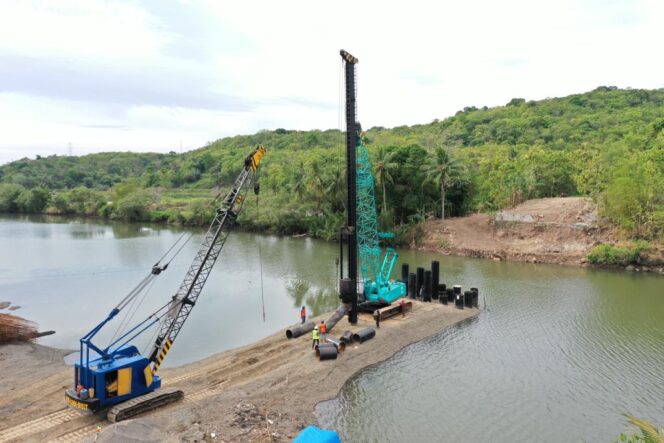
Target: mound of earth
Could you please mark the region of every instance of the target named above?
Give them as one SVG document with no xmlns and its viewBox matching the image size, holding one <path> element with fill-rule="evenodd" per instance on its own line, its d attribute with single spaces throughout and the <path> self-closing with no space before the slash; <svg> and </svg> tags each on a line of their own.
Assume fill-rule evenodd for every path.
<svg viewBox="0 0 664 443">
<path fill-rule="evenodd" d="M 608 226 L 600 222 L 595 204 L 588 198 L 570 197 L 568 198 L 550 198 L 530 200 L 514 208 L 502 211 L 493 216 L 486 214 L 475 214 L 470 216 L 443 220 L 431 219 L 425 223 L 425 236 L 420 248 L 448 254 L 483 257 L 498 260 L 509 260 L 552 263 L 581 264 L 593 246 L 602 242 L 614 242 L 616 238 L 615 232 Z"/>
</svg>

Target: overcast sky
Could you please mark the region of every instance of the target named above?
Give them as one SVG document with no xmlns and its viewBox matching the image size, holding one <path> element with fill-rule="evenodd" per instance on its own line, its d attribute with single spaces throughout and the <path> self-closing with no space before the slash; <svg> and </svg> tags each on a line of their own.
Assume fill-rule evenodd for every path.
<svg viewBox="0 0 664 443">
<path fill-rule="evenodd" d="M 331 1 L 123 1 L 8 1 L 0 1 L 0 164 L 24 157 L 68 153 L 70 142 L 73 155 L 106 150 L 159 151 L 164 152 L 194 149 L 221 137 L 283 127 L 288 129 L 339 128 L 341 66 L 338 51 L 342 47 L 358 57 L 358 115 L 364 127 L 425 123 L 448 116 L 465 106 L 503 105 L 512 98 L 540 99 L 586 91 L 601 85 L 640 88 L 664 88 L 664 2 L 660 0 L 487 0 Z"/>
</svg>

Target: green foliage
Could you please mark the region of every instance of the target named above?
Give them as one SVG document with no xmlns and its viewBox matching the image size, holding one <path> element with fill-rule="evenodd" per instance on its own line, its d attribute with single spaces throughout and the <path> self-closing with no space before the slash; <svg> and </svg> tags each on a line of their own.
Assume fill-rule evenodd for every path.
<svg viewBox="0 0 664 443">
<path fill-rule="evenodd" d="M 617 443 L 664 443 L 664 429 L 658 429 L 656 425 L 646 420 L 640 419 L 630 415 L 626 415 L 630 424 L 637 427 L 639 429 L 639 433 L 635 433 L 631 435 L 627 435 L 626 433 L 622 433 L 615 441 Z"/>
<path fill-rule="evenodd" d="M 42 187 L 35 187 L 37 188 L 23 190 L 15 200 L 15 203 L 19 212 L 28 213 L 41 213 L 46 207 L 50 198 L 50 194 L 48 190 Z"/>
<path fill-rule="evenodd" d="M 20 185 L 11 183 L 4 184 L 0 184 L 0 212 L 7 212 L 5 213 L 17 212 L 19 211 L 19 207 L 16 201 L 21 194 L 24 190 L 24 187 Z"/>
<path fill-rule="evenodd" d="M 640 238 L 653 238 L 664 234 L 664 148 L 626 154 L 616 163 L 609 181 L 600 201 L 603 213 L 627 231 Z"/>
<path fill-rule="evenodd" d="M 141 190 L 133 193 L 128 194 L 114 204 L 113 217 L 121 219 L 125 221 L 138 221 L 148 219 L 148 217 L 150 206 L 155 200 L 155 196 L 149 191 L 145 191 Z"/>
<path fill-rule="evenodd" d="M 587 258 L 589 263 L 597 265 L 622 266 L 633 264 L 640 264 L 642 260 L 642 254 L 648 251 L 650 247 L 647 242 L 641 241 L 636 241 L 630 246 L 626 247 L 622 247 L 606 244 L 601 244 L 592 248 Z"/>
<path fill-rule="evenodd" d="M 391 128 L 375 127 L 368 130 L 365 136 L 375 170 L 381 225 L 417 223 L 430 214 L 456 216 L 471 212 L 499 210 L 532 198 L 584 195 L 597 199 L 602 215 L 616 223 L 629 237 L 659 240 L 664 236 L 664 90 L 625 90 L 603 86 L 587 93 L 538 101 L 515 98 L 505 105 L 493 108 L 469 106 L 447 119 L 426 124 Z M 339 131 L 301 131 L 281 129 L 217 140 L 198 150 L 180 154 L 101 153 L 77 157 L 52 156 L 33 160 L 25 159 L 0 166 L 0 212 L 34 211 L 39 206 L 34 195 L 22 192 L 42 187 L 51 191 L 45 211 L 181 223 L 206 223 L 214 193 L 231 185 L 249 149 L 262 142 L 269 151 L 260 168 L 262 191 L 260 210 L 248 206 L 239 220 L 247 228 L 289 233 L 306 233 L 327 238 L 336 235 L 331 225 L 340 218 L 345 206 L 344 135 Z M 446 155 L 455 166 L 441 176 L 440 155 Z"/>
</svg>

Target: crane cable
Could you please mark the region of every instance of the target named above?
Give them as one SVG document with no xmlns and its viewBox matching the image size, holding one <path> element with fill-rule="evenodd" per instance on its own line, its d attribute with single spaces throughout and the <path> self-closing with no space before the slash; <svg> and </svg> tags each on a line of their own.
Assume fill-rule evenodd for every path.
<svg viewBox="0 0 664 443">
<path fill-rule="evenodd" d="M 264 290 L 263 277 L 262 258 L 261 239 L 256 240 L 258 244 L 259 262 L 260 281 L 261 289 L 261 299 L 263 322 L 267 321 L 266 320 L 265 306 L 264 299 Z M 256 202 L 257 220 L 259 217 L 260 206 L 259 203 L 259 193 L 258 191 L 260 188 L 257 182 L 254 187 L 254 191 L 256 194 Z"/>
<path fill-rule="evenodd" d="M 157 276 L 162 272 L 167 269 L 169 265 L 179 254 L 192 237 L 192 233 L 183 232 L 154 265 L 150 273 L 135 287 L 127 295 L 116 307 L 121 310 L 128 306 L 130 307 L 124 314 L 110 341 L 111 343 L 118 336 L 125 332 L 125 329 L 129 324 L 152 288 Z M 166 263 L 162 266 L 159 265 L 181 241 L 188 233 L 188 236 Z M 136 303 L 141 293 L 143 294 L 140 300 L 140 302 Z"/>
</svg>

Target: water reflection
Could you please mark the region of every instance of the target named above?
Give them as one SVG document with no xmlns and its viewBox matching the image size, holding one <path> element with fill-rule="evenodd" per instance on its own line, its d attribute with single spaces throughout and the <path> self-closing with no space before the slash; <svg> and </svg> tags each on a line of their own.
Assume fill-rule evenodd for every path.
<svg viewBox="0 0 664 443">
<path fill-rule="evenodd" d="M 293 298 L 294 302 L 293 307 L 299 307 L 306 305 L 311 316 L 316 316 L 329 311 L 338 307 L 340 302 L 337 292 L 334 288 L 312 287 L 311 282 L 300 279 L 295 279 L 288 282 L 287 287 L 288 295 Z"/>
</svg>

